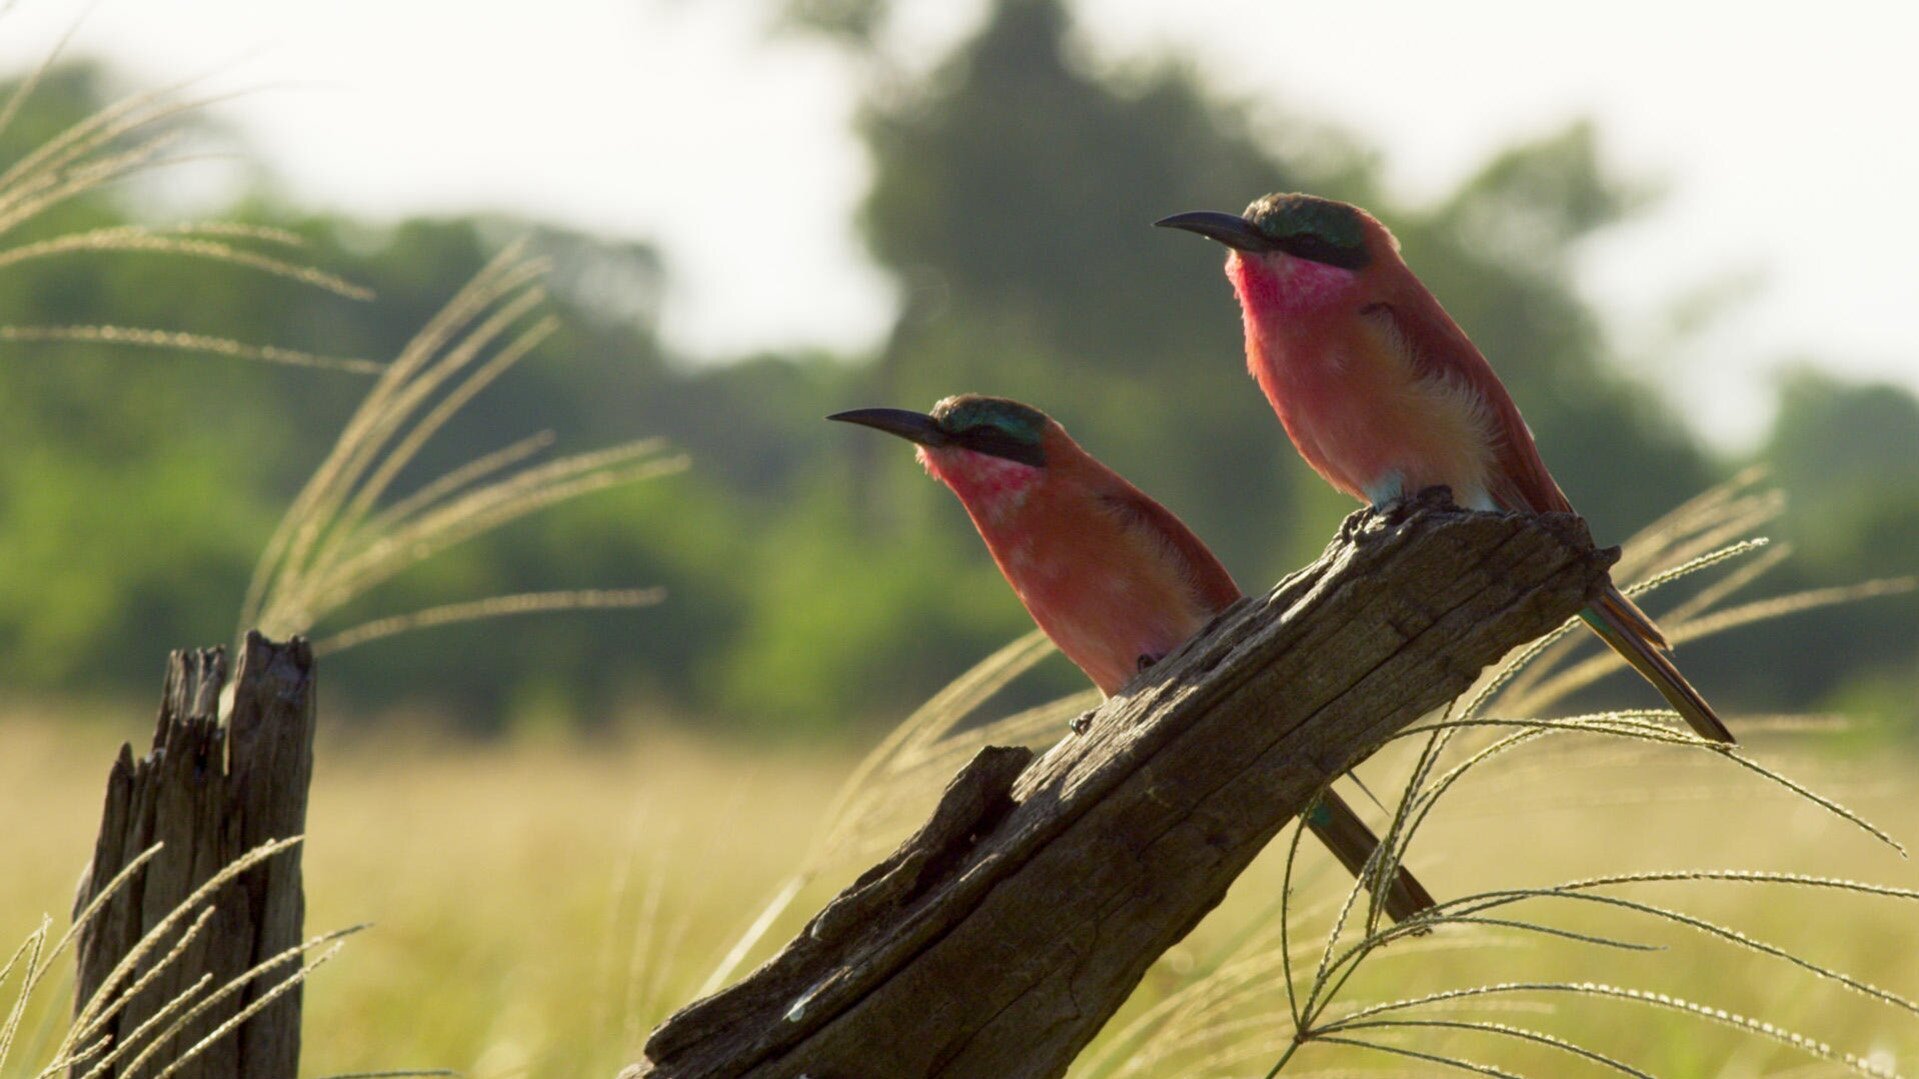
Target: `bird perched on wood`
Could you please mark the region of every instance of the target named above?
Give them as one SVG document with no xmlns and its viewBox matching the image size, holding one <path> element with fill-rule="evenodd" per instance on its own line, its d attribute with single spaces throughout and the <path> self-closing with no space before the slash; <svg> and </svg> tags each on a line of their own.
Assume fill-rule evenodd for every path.
<svg viewBox="0 0 1919 1079">
<path fill-rule="evenodd" d="M 1402 259 L 1397 241 L 1379 221 L 1356 206 L 1310 195 L 1281 193 L 1258 198 L 1242 215 L 1207 211 L 1176 214 L 1155 223 L 1200 234 L 1229 247 L 1225 270 L 1241 304 L 1248 365 L 1305 461 L 1336 488 L 1374 506 L 1442 484 L 1463 507 L 1535 513 L 1572 511 L 1539 455 L 1531 432 L 1487 361 Z M 1703 739 L 1731 743 L 1733 735 L 1667 656 L 1671 646 L 1654 623 L 1611 582 L 1581 614 L 1587 624 L 1656 688 Z"/>
<path fill-rule="evenodd" d="M 1242 595 L 1226 569 L 1177 517 L 1083 450 L 1058 423 L 1036 408 L 1005 398 L 966 395 L 942 399 L 929 414 L 874 407 L 834 414 L 828 419 L 865 425 L 914 442 L 922 466 L 958 496 L 1002 572 L 1036 623 L 1106 696 L 1186 641 Z M 1380 842 L 1347 803 L 1329 789 L 1306 815 L 1306 824 L 1357 877 Z M 1397 921 L 1434 906 L 1432 898 L 1409 872 L 1400 869 L 1385 898 L 1386 912 Z"/>
</svg>

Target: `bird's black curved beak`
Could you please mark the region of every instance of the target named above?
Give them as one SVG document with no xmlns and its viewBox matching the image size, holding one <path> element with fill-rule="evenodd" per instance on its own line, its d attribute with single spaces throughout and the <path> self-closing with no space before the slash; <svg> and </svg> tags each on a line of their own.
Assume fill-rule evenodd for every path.
<svg viewBox="0 0 1919 1079">
<path fill-rule="evenodd" d="M 827 416 L 828 420 L 852 423 L 867 426 L 892 434 L 921 445 L 936 446 L 944 445 L 951 439 L 931 416 L 907 410 L 890 408 L 867 408 L 840 412 Z"/>
<path fill-rule="evenodd" d="M 1155 226 L 1178 229 L 1196 233 L 1241 251 L 1261 253 L 1276 249 L 1277 245 L 1256 226 L 1239 215 L 1213 211 L 1197 211 L 1173 215 L 1154 222 Z"/>
</svg>

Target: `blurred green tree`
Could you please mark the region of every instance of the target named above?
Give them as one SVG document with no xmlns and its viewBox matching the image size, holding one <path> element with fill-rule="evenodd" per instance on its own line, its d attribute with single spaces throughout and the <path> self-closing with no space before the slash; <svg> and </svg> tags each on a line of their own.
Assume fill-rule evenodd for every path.
<svg viewBox="0 0 1919 1079">
<path fill-rule="evenodd" d="M 1785 569 L 1791 585 L 1828 588 L 1870 577 L 1901 577 L 1919 572 L 1919 404 L 1911 392 L 1893 385 L 1847 382 L 1801 364 L 1781 378 L 1778 412 L 1760 455 L 1789 495 L 1782 537 L 1794 543 L 1794 557 Z M 1919 691 L 1919 606 L 1908 596 L 1811 612 L 1755 635 L 1742 635 L 1741 676 L 1760 700 L 1832 703 L 1858 695 L 1883 720 L 1912 721 L 1911 702 Z"/>
</svg>

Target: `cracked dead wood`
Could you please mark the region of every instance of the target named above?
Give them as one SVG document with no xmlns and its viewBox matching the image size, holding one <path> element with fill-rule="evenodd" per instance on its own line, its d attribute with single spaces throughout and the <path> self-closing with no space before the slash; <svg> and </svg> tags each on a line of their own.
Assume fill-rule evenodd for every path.
<svg viewBox="0 0 1919 1079">
<path fill-rule="evenodd" d="M 1582 520 L 1566 515 L 1539 517 L 1461 511 L 1434 490 L 1402 505 L 1354 514 L 1318 562 L 1224 613 L 1205 633 L 1145 673 L 1036 761 L 1028 749 L 986 748 L 951 782 L 931 821 L 824 908 L 779 954 L 739 983 L 684 1009 L 659 1027 L 622 1078 L 769 1077 L 1058 1076 L 1124 1001 L 1152 962 L 1220 902 L 1232 881 L 1319 789 L 1399 729 L 1462 693 L 1488 664 L 1561 623 L 1583 605 L 1617 554 L 1595 550 Z"/>
<path fill-rule="evenodd" d="M 124 745 L 108 776 L 106 802 L 94 856 L 75 900 L 76 916 L 128 864 L 156 843 L 164 847 L 110 899 L 79 933 L 75 1000 L 78 1013 L 140 939 L 216 873 L 263 843 L 304 833 L 312 763 L 315 683 L 312 651 L 303 637 L 281 645 L 249 632 L 232 686 L 232 704 L 225 723 L 220 720 L 220 699 L 228 685 L 227 652 L 222 648 L 172 652 L 151 752 L 141 760 Z M 214 988 L 301 941 L 304 912 L 300 849 L 296 846 L 242 873 L 213 895 L 210 921 L 184 953 L 143 987 L 103 1029 L 116 1046 L 205 973 Z M 172 1074 L 185 1079 L 291 1079 L 299 1070 L 300 990 L 296 985 Z M 290 962 L 262 976 L 193 1019 L 156 1057 L 164 1066 L 297 970 Z M 178 939 L 183 924 L 134 970 L 141 978 Z M 131 1060 L 123 1058 L 97 1075 L 111 1079 Z"/>
</svg>

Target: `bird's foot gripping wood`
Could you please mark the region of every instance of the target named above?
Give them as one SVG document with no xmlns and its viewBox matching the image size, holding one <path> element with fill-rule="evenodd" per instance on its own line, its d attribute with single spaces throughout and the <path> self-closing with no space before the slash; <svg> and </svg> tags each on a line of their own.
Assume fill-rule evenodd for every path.
<svg viewBox="0 0 1919 1079">
<path fill-rule="evenodd" d="M 1422 513 L 1441 512 L 1466 512 L 1455 503 L 1450 486 L 1436 485 L 1354 511 L 1344 518 L 1335 543 L 1350 543 L 1358 540 L 1363 530 L 1398 527 Z"/>
</svg>

